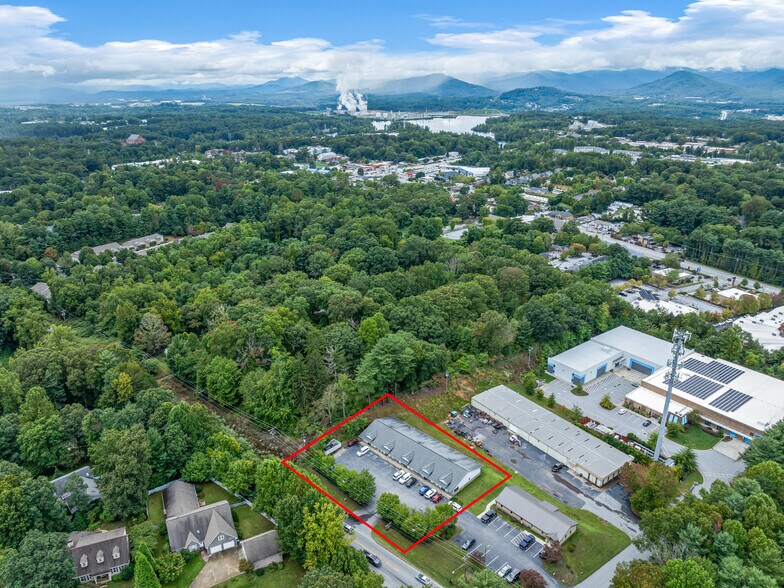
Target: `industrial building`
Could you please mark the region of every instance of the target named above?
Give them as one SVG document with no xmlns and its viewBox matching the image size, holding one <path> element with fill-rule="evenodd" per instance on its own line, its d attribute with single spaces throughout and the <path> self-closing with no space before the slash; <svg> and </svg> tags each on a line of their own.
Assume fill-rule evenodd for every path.
<svg viewBox="0 0 784 588">
<path fill-rule="evenodd" d="M 520 488 L 513 486 L 506 486 L 495 500 L 496 509 L 539 535 L 562 543 L 572 535 L 577 529 L 577 522 L 560 512 L 555 505 L 537 498 Z"/>
<path fill-rule="evenodd" d="M 646 375 L 652 374 L 667 364 L 671 354 L 671 343 L 624 326 L 620 326 L 605 333 L 598 335 L 583 343 L 548 359 L 547 371 L 558 379 L 577 385 L 583 385 L 619 367 L 625 367 Z"/>
<path fill-rule="evenodd" d="M 384 417 L 375 420 L 358 436 L 374 449 L 413 473 L 419 478 L 429 482 L 448 493 L 452 496 L 481 474 L 481 467 L 479 463 L 460 452 L 448 446 L 410 425 L 396 418 Z"/>
<path fill-rule="evenodd" d="M 500 422 L 524 441 L 529 443 L 568 466 L 573 472 L 601 488 L 616 477 L 624 464 L 630 462 L 633 458 L 505 386 L 500 385 L 472 397 L 472 405 Z"/>
<path fill-rule="evenodd" d="M 698 353 L 692 353 L 679 363 L 679 380 L 673 385 L 672 400 L 678 404 L 699 412 L 704 425 L 749 443 L 753 438 L 763 436 L 766 430 L 784 418 L 784 382 L 780 380 L 721 359 L 713 359 Z M 653 392 L 661 398 L 666 397 L 669 375 L 669 370 L 661 370 L 642 381 L 641 388 Z M 641 398 L 634 402 L 645 406 L 649 405 Z"/>
</svg>

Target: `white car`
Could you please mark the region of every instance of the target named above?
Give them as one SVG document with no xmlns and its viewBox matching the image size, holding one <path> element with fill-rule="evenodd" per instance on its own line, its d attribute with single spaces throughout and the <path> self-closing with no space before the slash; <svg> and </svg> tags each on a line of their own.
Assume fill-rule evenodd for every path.
<svg viewBox="0 0 784 588">
<path fill-rule="evenodd" d="M 406 473 L 398 479 L 398 481 L 401 485 L 406 483 L 412 476 L 410 473 Z"/>
<path fill-rule="evenodd" d="M 400 469 L 393 474 L 393 478 L 394 480 L 398 480 L 398 479 L 405 474 L 404 470 Z"/>
<path fill-rule="evenodd" d="M 356 455 L 360 457 L 363 456 L 370 451 L 370 447 L 368 446 L 362 446 L 356 453 Z"/>
<path fill-rule="evenodd" d="M 459 504 L 454 501 L 449 501 L 448 504 L 452 507 L 454 511 L 458 512 L 462 508 L 460 504 Z"/>
<path fill-rule="evenodd" d="M 432 496 L 436 494 L 437 490 L 435 489 L 431 489 L 424 494 L 424 498 L 428 499 L 428 500 L 433 497 Z"/>
<path fill-rule="evenodd" d="M 432 586 L 432 582 L 428 577 L 423 574 L 419 573 L 418 575 L 417 573 L 416 579 L 422 584 L 426 586 Z"/>
<path fill-rule="evenodd" d="M 628 412 L 626 408 L 621 408 L 618 412 L 619 415 L 623 415 L 627 413 Z"/>
</svg>

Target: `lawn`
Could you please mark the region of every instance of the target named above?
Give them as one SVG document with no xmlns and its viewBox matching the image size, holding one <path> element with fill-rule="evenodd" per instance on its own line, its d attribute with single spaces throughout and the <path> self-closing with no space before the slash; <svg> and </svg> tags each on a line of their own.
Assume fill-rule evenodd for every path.
<svg viewBox="0 0 784 588">
<path fill-rule="evenodd" d="M 148 510 L 148 520 L 156 525 L 160 526 L 165 520 L 163 510 L 162 492 L 158 492 L 148 496 L 147 500 Z M 165 538 L 159 532 L 157 546 L 155 550 L 155 554 L 160 554 L 168 549 Z"/>
<path fill-rule="evenodd" d="M 181 575 L 175 582 L 164 584 L 161 586 L 164 588 L 188 588 L 205 565 L 206 563 L 198 553 L 196 553 L 192 560 L 187 563 Z"/>
<path fill-rule="evenodd" d="M 227 500 L 231 504 L 238 501 L 238 497 L 232 494 L 213 482 L 206 482 L 199 485 L 201 489 L 199 490 L 198 495 L 199 499 L 203 501 L 205 505 L 212 504 L 223 500 Z"/>
<path fill-rule="evenodd" d="M 690 492 L 692 487 L 695 483 L 697 484 L 701 484 L 705 481 L 702 475 L 699 471 L 695 471 L 686 475 L 683 480 L 679 484 L 679 494 L 685 494 Z"/>
<path fill-rule="evenodd" d="M 267 572 L 262 576 L 255 576 L 255 574 L 244 574 L 217 585 L 213 588 L 289 588 L 301 585 L 304 575 L 304 571 L 301 565 L 286 559 L 285 566 L 282 570 L 271 572 Z"/>
<path fill-rule="evenodd" d="M 704 431 L 701 427 L 692 425 L 683 433 L 679 433 L 674 436 L 667 434 L 666 437 L 681 445 L 697 450 L 705 450 L 710 449 L 720 441 L 722 437 L 712 435 Z"/>
<path fill-rule="evenodd" d="M 245 539 L 273 529 L 274 525 L 268 520 L 247 505 L 242 505 L 231 509 L 237 515 L 238 521 L 237 529 L 239 534 L 239 539 Z"/>
</svg>

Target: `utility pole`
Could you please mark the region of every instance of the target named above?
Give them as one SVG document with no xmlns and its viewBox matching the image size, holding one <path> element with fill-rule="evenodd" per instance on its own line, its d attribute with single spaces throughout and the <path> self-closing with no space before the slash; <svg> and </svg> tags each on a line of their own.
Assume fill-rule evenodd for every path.
<svg viewBox="0 0 784 588">
<path fill-rule="evenodd" d="M 448 371 L 446 371 L 445 374 L 445 379 L 446 383 L 445 390 L 445 395 L 448 395 L 449 391 L 449 379 L 450 375 Z"/>
<path fill-rule="evenodd" d="M 676 330 L 673 335 L 672 359 L 668 360 L 667 364 L 670 369 L 667 391 L 656 445 L 653 458 L 655 464 L 659 460 L 662 444 L 666 431 L 666 427 L 668 416 L 668 411 L 673 387 L 678 378 L 678 363 L 684 351 L 686 341 L 690 338 L 690 333 L 685 331 Z"/>
</svg>

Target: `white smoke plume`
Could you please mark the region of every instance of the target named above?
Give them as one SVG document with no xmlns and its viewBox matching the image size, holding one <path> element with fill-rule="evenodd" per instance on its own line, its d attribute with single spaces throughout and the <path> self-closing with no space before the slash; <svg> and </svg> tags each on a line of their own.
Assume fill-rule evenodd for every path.
<svg viewBox="0 0 784 588">
<path fill-rule="evenodd" d="M 343 109 L 352 114 L 359 114 L 367 111 L 367 102 L 361 93 L 348 90 L 342 90 L 339 99 L 338 110 Z"/>
</svg>

